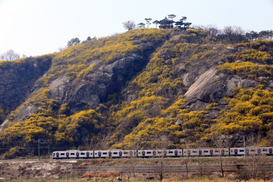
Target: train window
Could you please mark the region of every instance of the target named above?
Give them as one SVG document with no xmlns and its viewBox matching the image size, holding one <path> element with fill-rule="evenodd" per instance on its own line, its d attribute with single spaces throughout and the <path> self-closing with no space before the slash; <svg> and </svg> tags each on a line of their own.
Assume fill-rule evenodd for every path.
<svg viewBox="0 0 273 182">
<path fill-rule="evenodd" d="M 75 153 L 71 153 L 70 155 L 75 155 Z"/>
<path fill-rule="evenodd" d="M 54 158 L 55 157 L 55 153 L 53 153 Z"/>
<path fill-rule="evenodd" d="M 158 154 L 162 154 L 162 151 L 157 151 Z"/>
<path fill-rule="evenodd" d="M 239 152 L 244 152 L 244 150 L 239 150 Z"/>
<path fill-rule="evenodd" d="M 169 151 L 170 154 L 173 154 L 173 151 Z"/>
<path fill-rule="evenodd" d="M 192 153 L 197 153 L 197 151 L 195 150 L 193 150 Z"/>
<path fill-rule="evenodd" d="M 235 152 L 232 150 L 230 150 L 230 152 Z"/>
<path fill-rule="evenodd" d="M 209 151 L 208 150 L 204 150 L 204 153 L 209 153 Z"/>
<path fill-rule="evenodd" d="M 153 152 L 147 151 L 147 154 L 151 154 Z"/>
<path fill-rule="evenodd" d="M 124 151 L 124 154 L 128 154 L 129 153 Z"/>
<path fill-rule="evenodd" d="M 255 150 L 253 149 L 251 149 L 251 152 L 255 152 Z"/>
<path fill-rule="evenodd" d="M 267 148 L 263 148 L 262 152 L 263 151 L 267 151 Z"/>
<path fill-rule="evenodd" d="M 83 153 L 82 151 L 80 155 L 85 155 L 84 151 Z"/>
<path fill-rule="evenodd" d="M 118 152 L 113 152 L 114 155 L 118 154 Z"/>
<path fill-rule="evenodd" d="M 97 155 L 97 152 L 94 154 Z"/>
<path fill-rule="evenodd" d="M 107 155 L 107 152 L 104 152 L 101 154 L 106 155 Z"/>
<path fill-rule="evenodd" d="M 219 150 L 215 150 L 215 152 L 219 152 Z"/>
<path fill-rule="evenodd" d="M 60 155 L 65 155 L 65 153 L 60 153 Z"/>
</svg>

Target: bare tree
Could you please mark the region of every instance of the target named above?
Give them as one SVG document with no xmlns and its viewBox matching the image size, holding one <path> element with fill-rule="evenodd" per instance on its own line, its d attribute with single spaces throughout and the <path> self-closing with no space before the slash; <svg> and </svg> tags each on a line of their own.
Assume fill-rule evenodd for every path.
<svg viewBox="0 0 273 182">
<path fill-rule="evenodd" d="M 134 21 L 125 21 L 127 22 L 123 22 L 123 27 L 127 30 L 129 31 L 135 29 L 136 27 L 136 23 L 135 25 Z"/>
<path fill-rule="evenodd" d="M 162 156 L 161 154 L 160 158 L 157 168 L 156 166 L 156 171 L 158 174 L 161 182 L 163 180 L 165 171 L 164 168 L 165 165 L 164 160 L 164 153 L 162 153 Z M 169 142 L 170 142 L 168 138 L 167 134 L 164 133 L 164 132 L 161 134 L 159 134 L 160 141 L 161 147 L 161 152 L 165 151 L 168 147 L 167 147 Z"/>
<path fill-rule="evenodd" d="M 224 177 L 223 162 L 222 154 L 225 154 L 225 147 L 228 148 L 232 145 L 231 144 L 226 138 L 225 140 L 225 136 L 219 133 L 215 133 L 212 138 L 212 140 L 214 144 L 217 148 L 219 153 L 217 154 L 219 155 L 220 167 L 222 175 L 222 177 Z"/>
<path fill-rule="evenodd" d="M 201 28 L 208 32 L 208 35 L 212 37 L 216 37 L 217 35 L 221 33 L 221 32 L 217 27 L 210 25 L 206 27 Z"/>
<path fill-rule="evenodd" d="M 131 148 L 130 155 L 130 159 L 131 169 L 129 174 L 131 174 L 132 172 L 134 178 L 135 176 L 135 160 L 134 160 L 137 155 L 137 149 L 135 143 L 135 138 L 133 138 L 133 140 L 131 142 L 132 146 L 128 148 Z M 139 142 L 137 145 L 138 147 Z"/>
<path fill-rule="evenodd" d="M 190 151 L 186 151 L 186 159 L 185 157 L 184 162 L 186 169 L 186 178 L 188 178 L 188 169 L 189 157 L 189 153 L 188 152 Z M 188 149 L 188 143 L 186 139 L 185 144 L 185 148 Z"/>
<path fill-rule="evenodd" d="M 168 135 L 164 132 L 156 132 L 152 137 L 154 142 L 158 144 L 155 145 L 156 150 L 153 151 L 153 155 L 155 156 L 156 154 L 158 158 L 157 160 L 154 160 L 154 164 L 152 167 L 152 171 L 156 177 L 157 174 L 158 175 L 161 182 L 163 180 L 165 172 L 165 163 L 164 158 L 166 154 L 167 156 L 167 147 L 169 142 L 170 144 L 170 140 L 168 139 Z M 149 177 L 149 179 L 153 179 L 155 177 Z"/>
<path fill-rule="evenodd" d="M 263 148 L 259 147 L 262 140 L 262 135 L 259 133 L 256 137 L 256 141 L 255 143 L 253 138 L 252 140 L 254 148 L 254 151 L 252 156 L 253 158 L 253 178 L 256 179 L 259 175 L 258 171 L 260 171 L 260 175 L 262 175 L 263 179 L 265 179 L 266 173 L 266 169 L 264 167 L 267 162 L 268 162 L 268 158 L 262 155 L 262 149 Z M 256 156 L 255 154 L 256 152 Z"/>
<path fill-rule="evenodd" d="M 200 176 L 203 176 L 203 157 L 200 158 L 200 155 L 198 155 L 198 161 L 197 159 L 198 163 L 200 172 Z M 199 148 L 201 147 L 196 147 Z"/>
<path fill-rule="evenodd" d="M 244 31 L 240 28 L 242 27 L 232 26 L 234 27 L 229 26 L 227 28 L 226 26 L 223 30 L 222 38 L 226 39 L 227 40 L 232 43 L 240 42 L 246 39 L 245 34 L 244 36 Z"/>
<path fill-rule="evenodd" d="M 0 59 L 3 60 L 11 60 L 9 61 L 15 60 L 20 58 L 20 55 L 16 53 L 12 50 L 8 50 L 8 51 L 0 55 Z"/>
</svg>

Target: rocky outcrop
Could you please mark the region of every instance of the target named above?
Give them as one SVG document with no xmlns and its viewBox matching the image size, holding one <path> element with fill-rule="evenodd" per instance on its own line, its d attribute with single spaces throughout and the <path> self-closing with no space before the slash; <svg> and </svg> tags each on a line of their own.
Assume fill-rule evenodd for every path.
<svg viewBox="0 0 273 182">
<path fill-rule="evenodd" d="M 66 90 L 64 90 L 68 87 L 68 83 L 69 77 L 67 76 L 62 76 L 58 78 L 51 82 L 51 84 L 49 86 L 50 92 L 51 90 L 50 94 L 50 98 L 55 99 L 59 101 L 61 101 L 65 99 L 66 95 Z"/>
<path fill-rule="evenodd" d="M 225 106 L 227 103 L 223 101 L 223 97 L 228 96 L 233 96 L 232 89 L 240 86 L 241 87 L 245 89 L 249 88 L 254 87 L 260 83 L 256 81 L 247 79 L 243 79 L 239 76 L 235 75 L 231 76 L 224 75 L 223 73 L 217 74 L 217 71 L 215 67 L 212 67 L 197 78 L 195 82 L 191 85 L 187 92 L 183 95 L 186 97 L 187 101 L 186 105 L 190 106 L 190 110 L 204 110 L 207 105 L 211 103 L 223 103 Z M 225 107 L 223 106 L 219 106 L 223 108 Z"/>
<path fill-rule="evenodd" d="M 70 109 L 70 115 L 77 111 L 85 110 L 87 108 L 95 108 L 98 104 L 107 102 L 109 95 L 120 92 L 124 87 L 129 80 L 143 69 L 148 62 L 150 54 L 154 51 L 156 47 L 160 45 L 159 42 L 141 42 L 138 46 L 142 47 L 142 51 L 137 53 L 133 53 L 130 55 L 120 59 L 116 60 L 110 64 L 106 64 L 99 59 L 89 60 L 89 65 L 94 65 L 94 70 L 83 78 L 75 78 L 72 82 L 70 76 L 64 74 L 53 80 L 49 84 L 50 93 L 48 95 L 49 98 L 54 99 L 58 101 L 59 105 L 67 103 Z M 33 106 L 32 107 L 30 103 L 26 103 L 20 110 L 19 114 L 16 116 L 15 120 L 24 120 L 29 117 L 32 112 L 37 112 L 37 108 Z M 34 85 L 38 78 L 35 77 L 32 82 L 31 89 L 27 89 L 28 92 L 32 92 L 40 87 L 38 81 L 34 87 Z"/>
<path fill-rule="evenodd" d="M 52 57 L 48 56 L 42 56 L 44 57 L 32 58 L 26 58 L 19 61 L 10 61 L 2 62 L 0 66 L 0 104 L 4 111 L 10 111 L 14 110 L 22 103 L 27 99 L 37 79 L 41 77 L 50 67 L 52 59 Z M 0 121 L 1 124 L 4 121 Z"/>
<path fill-rule="evenodd" d="M 191 100 L 194 96 L 195 97 L 202 100 L 201 98 L 207 99 L 205 98 L 207 94 L 208 93 L 214 88 L 218 86 L 219 86 L 216 82 L 217 80 L 218 82 L 223 75 L 221 73 L 221 76 L 216 75 L 216 68 L 213 67 L 198 77 L 198 79 L 192 84 L 188 90 L 184 95 L 185 96 L 187 100 Z"/>
<path fill-rule="evenodd" d="M 20 110 L 19 114 L 15 117 L 13 121 L 25 120 L 25 119 L 29 118 L 29 117 L 32 113 L 36 113 L 38 111 L 38 107 L 30 103 L 27 103 L 27 104 L 23 106 Z"/>
<path fill-rule="evenodd" d="M 115 61 L 114 63 L 107 65 L 102 65 L 97 68 L 94 72 L 88 75 L 86 79 L 74 83 L 75 88 L 73 94 L 70 98 L 66 98 L 70 106 L 73 106 L 71 112 L 73 112 L 79 109 L 83 106 L 87 105 L 91 107 L 97 106 L 100 102 L 106 102 L 108 95 L 121 91 L 126 83 L 128 81 L 135 75 L 144 67 L 148 60 L 143 59 L 140 55 L 132 54 L 132 55 Z"/>
</svg>

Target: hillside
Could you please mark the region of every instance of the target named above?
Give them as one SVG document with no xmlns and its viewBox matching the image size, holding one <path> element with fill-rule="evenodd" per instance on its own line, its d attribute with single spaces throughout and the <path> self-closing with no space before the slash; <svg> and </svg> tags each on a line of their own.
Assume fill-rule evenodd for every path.
<svg viewBox="0 0 273 182">
<path fill-rule="evenodd" d="M 221 145 L 227 147 L 241 145 L 243 135 L 247 135 L 247 142 L 251 141 L 249 137 L 253 135 L 257 144 L 266 145 L 271 145 L 273 110 L 272 90 L 273 86 L 272 70 L 273 40 L 260 40 L 252 41 L 242 40 L 230 41 L 210 35 L 207 31 L 194 29 L 178 30 L 138 29 L 114 36 L 91 41 L 78 45 L 70 47 L 61 52 L 34 58 L 22 59 L 15 62 L 1 62 L 0 67 L 2 78 L 0 91 L 3 93 L 0 101 L 2 121 L 0 141 L 2 145 L 1 151 L 4 157 L 8 158 L 18 155 L 36 154 L 33 146 L 37 145 L 38 138 L 49 138 L 52 149 L 89 148 L 93 149 L 120 148 L 128 149 L 133 147 L 133 142 L 140 148 L 144 147 L 146 139 L 147 146 L 160 148 L 165 147 L 174 148 Z"/>
</svg>

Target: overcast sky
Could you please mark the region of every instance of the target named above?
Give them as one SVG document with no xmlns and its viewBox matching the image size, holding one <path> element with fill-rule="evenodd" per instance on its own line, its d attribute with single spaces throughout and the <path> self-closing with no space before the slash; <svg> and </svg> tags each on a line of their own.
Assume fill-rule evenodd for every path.
<svg viewBox="0 0 273 182">
<path fill-rule="evenodd" d="M 22 55 L 35 56 L 55 52 L 66 45 L 68 40 L 77 37 L 81 40 L 85 40 L 88 36 L 92 37 L 96 36 L 98 38 L 120 33 L 125 32 L 122 22 L 132 20 L 137 24 L 141 22 L 145 22 L 144 18 L 152 18 L 152 21 L 162 19 L 169 14 L 173 14 L 177 15 L 176 21 L 183 16 L 188 16 L 187 22 L 191 22 L 195 25 L 213 25 L 221 29 L 227 26 L 239 26 L 244 30 L 248 31 L 253 30 L 258 32 L 262 30 L 273 30 L 273 0 L 167 0 L 76 0 L 0 0 L 0 20 L 1 24 L 0 31 L 0 54 L 10 49 Z M 149 27 L 155 27 L 154 24 Z"/>
</svg>

